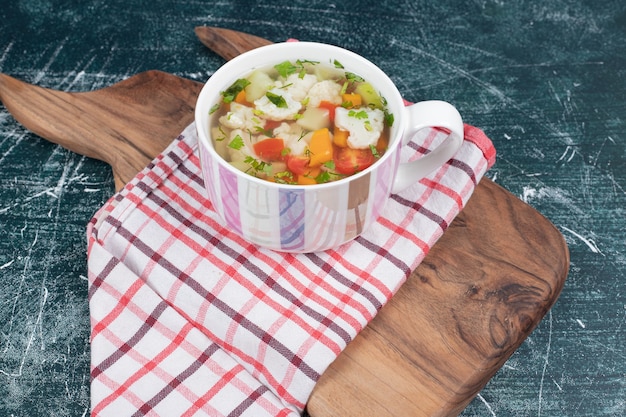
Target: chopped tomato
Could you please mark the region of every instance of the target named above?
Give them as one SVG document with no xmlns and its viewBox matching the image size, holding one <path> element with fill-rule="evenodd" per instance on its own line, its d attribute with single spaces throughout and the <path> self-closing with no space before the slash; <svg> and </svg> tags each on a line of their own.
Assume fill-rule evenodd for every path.
<svg viewBox="0 0 626 417">
<path fill-rule="evenodd" d="M 267 119 L 265 123 L 264 129 L 268 131 L 271 131 L 276 128 L 280 126 L 282 122 L 280 121 L 271 120 Z"/>
<path fill-rule="evenodd" d="M 282 152 L 284 148 L 284 143 L 283 139 L 277 138 L 268 138 L 258 142 L 253 145 L 254 150 L 257 155 L 264 160 L 273 161 L 281 160 L 283 156 Z"/>
<path fill-rule="evenodd" d="M 310 171 L 309 164 L 309 159 L 303 156 L 299 156 L 289 155 L 286 160 L 287 168 L 293 173 L 297 175 L 304 175 Z"/>
<path fill-rule="evenodd" d="M 372 165 L 375 161 L 375 157 L 372 153 L 371 149 L 354 149 L 347 147 L 337 147 L 334 154 L 335 170 L 339 173 L 349 175 L 362 171 Z"/>
<path fill-rule="evenodd" d="M 319 108 L 326 109 L 329 111 L 329 119 L 332 124 L 334 122 L 336 105 L 331 102 L 327 101 L 321 101 L 319 105 Z"/>
</svg>

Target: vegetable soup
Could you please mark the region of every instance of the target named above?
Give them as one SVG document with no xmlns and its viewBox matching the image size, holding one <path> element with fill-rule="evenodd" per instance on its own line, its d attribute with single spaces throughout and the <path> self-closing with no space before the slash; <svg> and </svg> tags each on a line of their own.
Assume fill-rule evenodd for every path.
<svg viewBox="0 0 626 417">
<path fill-rule="evenodd" d="M 254 70 L 245 78 L 237 79 L 229 88 L 222 92 L 220 101 L 211 108 L 211 135 L 216 151 L 236 168 L 251 175 L 277 183 L 307 185 L 324 183 L 341 179 L 366 169 L 385 153 L 388 145 L 390 127 L 393 123 L 393 115 L 387 111 L 385 98 L 368 82 L 358 75 L 347 71 L 336 60 L 327 64 L 305 60 L 283 62 L 268 68 Z"/>
</svg>

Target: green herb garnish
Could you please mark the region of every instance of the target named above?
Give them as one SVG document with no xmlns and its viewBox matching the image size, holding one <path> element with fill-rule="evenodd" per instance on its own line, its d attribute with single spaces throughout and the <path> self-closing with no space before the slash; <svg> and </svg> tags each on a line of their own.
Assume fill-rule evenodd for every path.
<svg viewBox="0 0 626 417">
<path fill-rule="evenodd" d="M 335 172 L 327 171 L 322 171 L 320 174 L 315 177 L 316 182 L 320 184 L 329 182 L 334 181 L 339 179 L 344 176 Z"/>
<path fill-rule="evenodd" d="M 255 172 L 256 173 L 261 172 L 267 174 L 271 173 L 271 164 L 256 159 L 251 156 L 248 156 L 244 159 L 244 163 L 249 164 L 251 167 Z"/>
<path fill-rule="evenodd" d="M 211 107 L 211 110 L 210 108 L 209 113 L 210 115 L 216 112 L 222 106 L 220 105 L 222 104 L 218 103 Z"/>
<path fill-rule="evenodd" d="M 290 61 L 285 61 L 281 63 L 274 66 L 274 67 L 282 77 L 286 78 L 297 71 L 297 67 L 293 65 Z"/>
<path fill-rule="evenodd" d="M 221 125 L 220 125 L 218 130 L 222 136 L 215 138 L 216 141 L 220 142 L 226 139 L 226 134 L 223 129 Z"/>
<path fill-rule="evenodd" d="M 391 113 L 385 112 L 384 120 L 386 125 L 390 127 L 393 125 L 394 121 L 394 115 Z"/>
<path fill-rule="evenodd" d="M 364 110 L 357 111 L 355 110 L 351 110 L 347 113 L 349 117 L 353 117 L 357 119 L 368 119 L 368 113 Z"/>
<path fill-rule="evenodd" d="M 290 75 L 299 72 L 298 76 L 302 79 L 306 75 L 306 71 L 305 64 L 309 64 L 314 65 L 320 63 L 316 61 L 304 60 L 297 60 L 295 65 L 289 61 L 285 61 L 281 63 L 274 66 L 274 67 L 282 77 L 286 78 Z"/>
<path fill-rule="evenodd" d="M 348 85 L 349 87 L 349 82 L 347 81 L 345 82 L 344 82 L 341 89 L 340 94 L 345 94 L 347 91 Z"/>
<path fill-rule="evenodd" d="M 270 102 L 274 104 L 276 107 L 281 108 L 287 108 L 288 106 L 286 100 L 281 96 L 277 94 L 271 92 L 267 92 L 266 95 Z"/>
<path fill-rule="evenodd" d="M 244 143 L 243 138 L 239 135 L 237 135 L 229 142 L 228 147 L 229 147 L 233 149 L 238 150 L 242 149 L 244 147 Z"/>
<path fill-rule="evenodd" d="M 244 88 L 250 84 L 250 81 L 242 78 L 237 80 L 227 89 L 220 94 L 223 96 L 223 102 L 228 103 L 232 102 L 235 98 Z"/>
<path fill-rule="evenodd" d="M 275 182 L 283 184 L 296 184 L 296 183 L 293 178 L 293 174 L 291 172 L 287 171 L 281 171 L 283 172 L 278 172 L 274 174 L 274 178 Z"/>
<path fill-rule="evenodd" d="M 345 72 L 346 78 L 347 80 L 351 82 L 362 82 L 366 81 L 360 76 L 356 74 L 347 71 Z"/>
<path fill-rule="evenodd" d="M 330 160 L 326 162 L 322 165 L 325 166 L 327 168 L 331 170 L 334 170 L 335 168 L 335 164 L 334 160 Z"/>
<path fill-rule="evenodd" d="M 255 131 L 258 135 L 259 134 L 269 137 L 273 137 L 273 129 L 266 129 L 260 126 L 255 126 Z"/>
</svg>

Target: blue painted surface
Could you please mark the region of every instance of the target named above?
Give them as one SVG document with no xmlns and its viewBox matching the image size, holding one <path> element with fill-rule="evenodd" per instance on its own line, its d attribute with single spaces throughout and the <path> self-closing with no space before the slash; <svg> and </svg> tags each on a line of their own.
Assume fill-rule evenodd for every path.
<svg viewBox="0 0 626 417">
<path fill-rule="evenodd" d="M 468 416 L 626 416 L 626 3 L 619 1 L 551 0 L 397 1 L 358 1 L 329 3 L 315 0 L 278 1 L 263 5 L 251 1 L 191 2 L 151 2 L 135 0 L 16 0 L 0 7 L 0 71 L 42 86 L 69 91 L 86 91 L 104 87 L 144 70 L 158 69 L 203 82 L 223 61 L 197 42 L 192 29 L 198 25 L 220 26 L 249 32 L 277 41 L 291 37 L 337 44 L 359 52 L 387 71 L 407 100 L 442 99 L 454 103 L 468 122 L 484 129 L 498 148 L 498 161 L 488 176 L 545 215 L 564 235 L 571 252 L 571 271 L 560 299 L 538 327 L 462 414 Z M 86 294 L 85 224 L 113 192 L 113 178 L 107 165 L 61 149 L 26 131 L 0 105 L 0 416 L 79 416 L 89 414 L 89 327 Z"/>
</svg>

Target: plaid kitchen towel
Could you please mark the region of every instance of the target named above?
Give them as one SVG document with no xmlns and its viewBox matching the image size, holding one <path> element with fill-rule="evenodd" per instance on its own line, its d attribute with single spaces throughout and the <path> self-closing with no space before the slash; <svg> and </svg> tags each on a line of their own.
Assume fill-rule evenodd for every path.
<svg viewBox="0 0 626 417">
<path fill-rule="evenodd" d="M 465 141 L 457 155 L 440 169 L 403 192 L 391 197 L 380 220 L 360 237 L 334 250 L 308 254 L 286 254 L 255 247 L 228 230 L 216 215 L 204 191 L 198 155 L 196 130 L 193 123 L 158 157 L 100 209 L 88 226 L 88 261 L 91 326 L 91 388 L 92 416 L 156 415 L 161 416 L 296 416 L 301 412 L 319 376 L 400 287 L 467 202 L 476 185 L 496 157 L 491 141 L 477 128 L 465 125 Z M 434 129 L 420 132 L 420 137 L 406 148 L 403 159 L 417 158 L 447 134 Z"/>
</svg>

